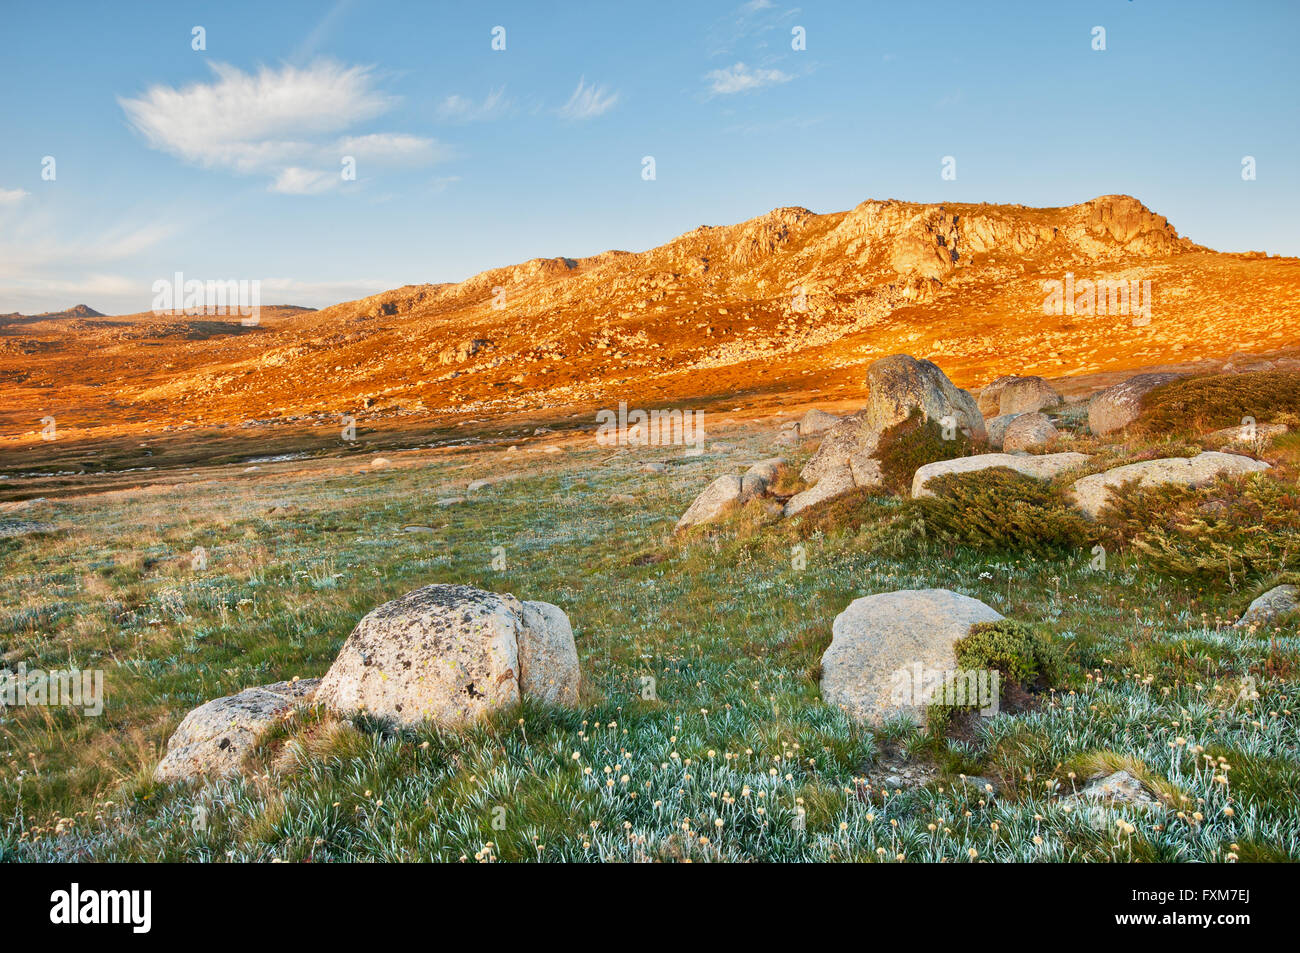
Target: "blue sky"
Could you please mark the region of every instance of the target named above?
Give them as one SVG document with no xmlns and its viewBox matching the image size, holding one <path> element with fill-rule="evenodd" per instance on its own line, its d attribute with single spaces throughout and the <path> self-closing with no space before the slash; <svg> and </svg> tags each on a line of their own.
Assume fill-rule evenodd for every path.
<svg viewBox="0 0 1300 953">
<path fill-rule="evenodd" d="M 1107 193 L 1132 193 L 1193 239 L 1216 248 L 1300 255 L 1300 129 L 1293 47 L 1300 34 L 1300 4 L 1292 2 L 929 2 L 552 3 L 228 2 L 10 4 L 3 14 L 6 58 L 0 112 L 0 312 L 57 310 L 82 301 L 108 313 L 147 310 L 158 278 L 259 279 L 264 303 L 324 305 L 412 282 L 460 280 L 482 269 L 538 257 L 646 249 L 701 224 L 729 224 L 786 204 L 837 212 L 868 198 L 1065 205 Z M 1257 179 L 1242 181 L 1242 157 L 1255 157 Z M 956 180 L 939 176 L 946 155 L 956 157 Z M 356 159 L 356 180 L 341 177 L 344 155 Z M 654 156 L 656 179 L 642 179 L 642 157 Z M 192 49 L 194 26 L 204 27 L 206 50 Z M 804 28 L 806 50 L 791 49 L 794 27 Z M 55 180 L 41 178 L 45 156 L 55 157 Z M 1105 27 L 1105 51 L 1092 49 L 1095 26 Z M 505 50 L 492 49 L 495 26 L 505 27 Z"/>
</svg>

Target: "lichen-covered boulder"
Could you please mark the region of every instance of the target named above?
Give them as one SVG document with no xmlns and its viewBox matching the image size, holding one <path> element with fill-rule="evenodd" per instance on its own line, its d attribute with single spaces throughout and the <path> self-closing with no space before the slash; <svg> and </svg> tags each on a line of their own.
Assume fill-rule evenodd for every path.
<svg viewBox="0 0 1300 953">
<path fill-rule="evenodd" d="M 429 585 L 380 606 L 364 616 L 351 633 L 317 691 L 316 703 L 341 711 L 363 711 L 408 725 L 428 721 L 453 727 L 477 721 L 491 712 L 511 707 L 529 693 L 545 701 L 572 704 L 581 688 L 576 649 L 567 618 L 560 609 L 545 603 L 523 603 L 512 595 L 494 593 L 463 585 Z"/>
<path fill-rule="evenodd" d="M 320 679 L 281 682 L 246 689 L 234 695 L 214 699 L 189 712 L 168 740 L 166 752 L 154 772 L 154 780 L 163 783 L 203 776 L 220 777 L 238 774 L 245 757 L 265 731 L 296 706 L 311 703 Z"/>
<path fill-rule="evenodd" d="M 937 422 L 950 416 L 958 428 L 969 432 L 973 438 L 983 439 L 986 433 L 983 417 L 974 398 L 966 391 L 955 387 L 939 367 L 930 361 L 916 359 L 906 354 L 895 354 L 871 363 L 867 372 L 870 391 L 863 421 L 870 430 L 881 431 L 908 418 L 914 409 L 919 410 L 926 418 Z"/>
</svg>

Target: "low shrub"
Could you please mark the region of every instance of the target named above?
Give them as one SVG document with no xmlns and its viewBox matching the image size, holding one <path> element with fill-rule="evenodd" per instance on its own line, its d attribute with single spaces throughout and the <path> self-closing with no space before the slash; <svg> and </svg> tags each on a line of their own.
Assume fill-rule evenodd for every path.
<svg viewBox="0 0 1300 953">
<path fill-rule="evenodd" d="M 973 624 L 967 635 L 956 642 L 954 648 L 959 667 L 966 670 L 977 669 L 997 670 L 1004 679 L 1027 687 L 1036 686 L 1047 687 L 1055 684 L 1064 676 L 1065 658 L 1059 647 L 1042 631 L 1021 622 L 1004 619 L 999 621 Z"/>
<path fill-rule="evenodd" d="M 1206 578 L 1223 576 L 1259 580 L 1300 568 L 1300 489 L 1262 474 L 1241 479 L 1227 478 L 1198 489 L 1175 486 L 1140 487 L 1135 485 L 1119 488 L 1099 515 L 1098 522 L 1107 544 L 1136 553 L 1149 566 L 1163 575 Z"/>
<path fill-rule="evenodd" d="M 1143 397 L 1141 414 L 1130 428 L 1130 432 L 1162 437 L 1174 433 L 1191 434 L 1240 425 L 1246 416 L 1261 422 L 1271 422 L 1284 415 L 1289 418 L 1300 413 L 1300 372 L 1282 371 L 1262 371 L 1237 374 L 1221 374 L 1175 380 L 1154 388 Z"/>
<path fill-rule="evenodd" d="M 968 455 L 979 451 L 977 442 L 958 429 L 952 439 L 945 439 L 940 423 L 925 417 L 918 409 L 914 409 L 908 418 L 882 431 L 875 455 L 880 462 L 885 488 L 898 495 L 909 495 L 915 470 L 926 464 Z"/>
<path fill-rule="evenodd" d="M 926 487 L 935 494 L 907 501 L 906 510 L 923 522 L 927 536 L 980 549 L 1023 551 L 1044 555 L 1082 546 L 1089 537 L 1088 523 L 1065 499 L 1059 488 L 1004 467 L 997 467 L 975 472 L 946 474 L 929 480 Z"/>
</svg>

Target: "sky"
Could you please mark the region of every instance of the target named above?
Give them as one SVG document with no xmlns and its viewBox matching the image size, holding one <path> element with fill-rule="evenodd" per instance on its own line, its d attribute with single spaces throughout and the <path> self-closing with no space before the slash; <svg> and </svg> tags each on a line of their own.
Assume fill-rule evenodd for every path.
<svg viewBox="0 0 1300 953">
<path fill-rule="evenodd" d="M 180 272 L 188 279 L 261 281 L 262 303 L 323 306 L 406 284 L 461 280 L 483 270 L 536 258 L 650 248 L 703 224 L 731 224 L 791 204 L 833 213 L 872 198 L 1062 206 L 1110 193 L 1131 193 L 1193 240 L 1217 249 L 1300 255 L 1300 86 L 1292 51 L 1300 32 L 1300 4 L 1292 0 L 1028 2 L 845 2 L 461 3 L 413 2 L 19 3 L 0 0 L 0 31 L 6 59 L 0 103 L 0 313 L 56 311 L 82 302 L 109 314 L 149 310 L 154 282 Z M 1253 157 L 1254 179 L 1242 178 L 1246 156 Z"/>
</svg>

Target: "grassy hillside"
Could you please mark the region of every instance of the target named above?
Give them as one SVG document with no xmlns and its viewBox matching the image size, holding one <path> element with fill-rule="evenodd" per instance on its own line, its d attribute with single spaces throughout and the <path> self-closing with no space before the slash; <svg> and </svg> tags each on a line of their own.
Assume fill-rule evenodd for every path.
<svg viewBox="0 0 1300 953">
<path fill-rule="evenodd" d="M 859 494 L 779 523 L 755 505 L 683 539 L 670 539 L 673 522 L 708 479 L 740 461 L 771 455 L 771 432 L 727 435 L 734 448 L 687 459 L 667 448 L 615 454 L 586 440 L 553 454 L 475 450 L 393 453 L 383 469 L 330 460 L 222 468 L 184 483 L 67 499 L 0 516 L 14 532 L 0 535 L 0 645 L 6 664 L 106 669 L 107 709 L 98 719 L 67 709 L 9 709 L 0 714 L 0 859 L 203 860 L 1150 860 L 1300 859 L 1300 753 L 1297 625 L 1266 633 L 1230 628 L 1263 578 L 1258 571 L 1187 577 L 1156 570 L 1141 547 L 1111 543 L 1105 572 L 1090 569 L 1093 540 L 1031 556 L 1013 545 L 981 549 L 931 533 L 901 500 Z M 148 779 L 171 730 L 193 706 L 251 685 L 323 674 L 356 620 L 380 602 L 430 582 L 465 583 L 559 604 L 572 620 L 584 674 L 583 703 L 573 712 L 526 706 L 465 733 L 397 730 L 365 718 L 301 713 L 264 741 L 249 777 L 200 787 L 161 787 Z M 920 586 L 955 589 L 1048 633 L 1066 661 L 1059 683 L 992 719 L 957 718 L 930 733 L 898 724 L 873 733 L 821 703 L 817 676 L 834 617 L 858 595 Z M 1163 800 L 1156 811 L 1088 809 L 1067 797 L 1095 771 L 1127 768 Z M 1267 479 L 1293 486 L 1300 442 L 1289 434 L 1265 455 L 1279 464 Z M 448 506 L 472 478 L 512 476 Z M 639 472 L 647 459 L 671 464 L 666 474 Z M 193 547 L 206 548 L 207 569 L 192 569 Z"/>
</svg>

